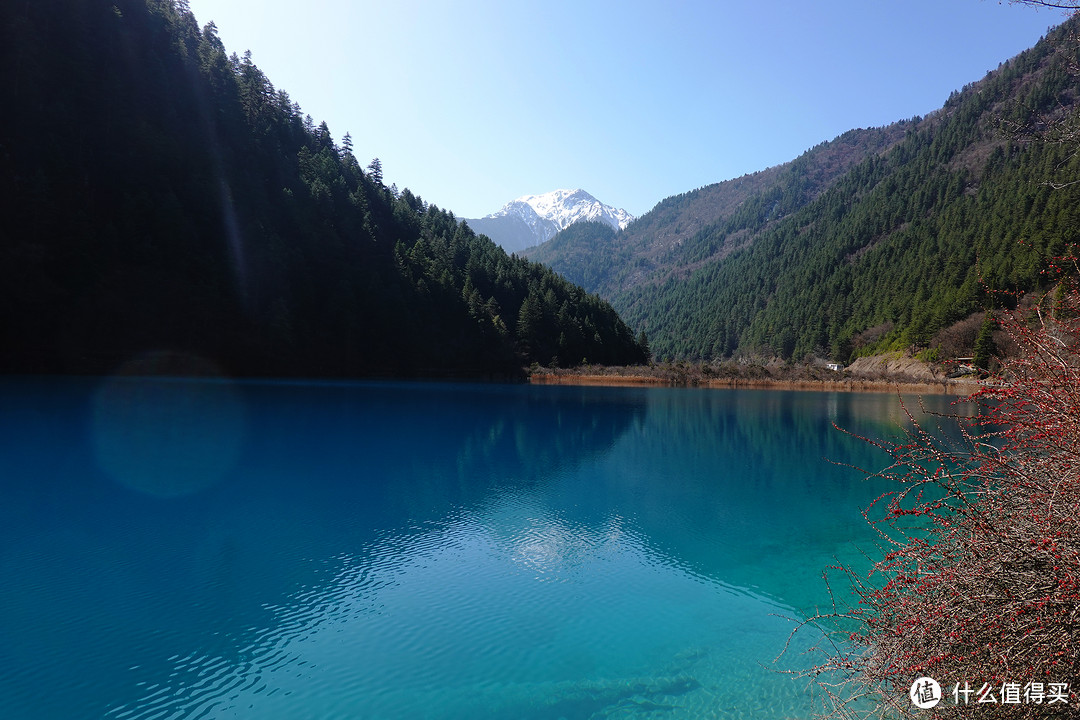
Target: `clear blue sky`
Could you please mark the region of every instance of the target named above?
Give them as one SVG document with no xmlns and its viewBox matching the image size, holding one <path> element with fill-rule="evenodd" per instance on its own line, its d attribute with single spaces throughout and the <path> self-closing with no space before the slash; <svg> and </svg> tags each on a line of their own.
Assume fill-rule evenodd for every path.
<svg viewBox="0 0 1080 720">
<path fill-rule="evenodd" d="M 479 217 L 522 195 L 580 186 L 603 201 L 640 215 L 667 196 L 785 162 L 851 128 L 878 126 L 940 108 L 948 95 L 1034 43 L 1064 16 L 1058 11 L 1003 4 L 990 0 L 678 1 L 502 0 L 189 0 L 200 25 L 213 19 L 229 52 L 253 51 L 253 61 L 318 123 L 325 120 L 338 144 L 348 131 L 362 165 L 379 156 L 385 179 L 463 217 Z"/>
</svg>

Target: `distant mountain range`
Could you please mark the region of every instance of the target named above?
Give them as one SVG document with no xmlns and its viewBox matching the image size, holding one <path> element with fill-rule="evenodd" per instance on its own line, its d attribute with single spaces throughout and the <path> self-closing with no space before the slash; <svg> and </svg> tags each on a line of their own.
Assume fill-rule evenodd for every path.
<svg viewBox="0 0 1080 720">
<path fill-rule="evenodd" d="M 786 358 L 829 357 L 839 360 L 885 351 L 914 349 L 929 358 L 969 355 L 984 312 L 1014 305 L 1019 294 L 1048 289 L 1050 258 L 1070 253 L 1080 238 L 1080 155 L 1074 135 L 1080 127 L 1080 74 L 1076 69 L 1080 18 L 1055 27 L 1035 46 L 953 94 L 938 111 L 880 128 L 853 130 L 814 148 L 789 163 L 665 199 L 627 228 L 617 231 L 597 223 L 575 225 L 525 253 L 610 301 L 632 328 L 645 331 L 654 356 L 660 359 Z"/>
<path fill-rule="evenodd" d="M 617 230 L 626 228 L 634 218 L 624 210 L 604 204 L 586 191 L 579 189 L 561 189 L 538 195 L 526 195 L 508 203 L 498 211 L 481 218 L 466 220 L 471 229 L 477 233 L 486 235 L 508 252 L 517 252 L 548 241 L 557 233 L 575 223 L 586 221 L 604 223 Z"/>
<path fill-rule="evenodd" d="M 1076 71 L 1080 17 L 1051 30 L 1039 44 L 949 97 L 940 111 L 879 128 L 850 131 L 783 165 L 665 199 L 638 220 L 579 189 L 522 197 L 490 216 L 466 222 L 412 194 L 385 187 L 376 163 L 363 171 L 348 139 L 339 145 L 246 57 L 230 56 L 211 22 L 202 29 L 183 2 L 55 0 L 49 3 L 0 3 L 0 28 L 10 27 L 10 55 L 23 61 L 0 65 L 0 87 L 16 112 L 0 115 L 0 191 L 7 211 L 0 246 L 0 372 L 109 373 L 133 359 L 170 353 L 206 359 L 230 374 L 282 376 L 434 375 L 512 377 L 530 364 L 631 363 L 645 359 L 645 341 L 658 359 L 854 357 L 888 350 L 915 349 L 928 357 L 967 356 L 986 312 L 1014 306 L 1023 293 L 1054 289 L 1046 272 L 1054 257 L 1069 256 L 1080 239 L 1080 145 L 1069 137 L 1080 128 L 1080 73 Z"/>
</svg>

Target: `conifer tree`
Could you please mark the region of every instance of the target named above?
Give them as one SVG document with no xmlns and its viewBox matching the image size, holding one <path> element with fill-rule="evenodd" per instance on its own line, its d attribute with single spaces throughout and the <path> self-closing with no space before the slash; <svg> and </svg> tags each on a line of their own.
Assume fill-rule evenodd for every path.
<svg viewBox="0 0 1080 720">
<path fill-rule="evenodd" d="M 383 183 L 383 174 L 381 161 L 376 156 L 370 163 L 367 169 L 368 175 L 374 184 L 381 187 Z"/>
<path fill-rule="evenodd" d="M 985 370 L 989 368 L 994 349 L 993 338 L 993 334 L 995 327 L 995 323 L 992 312 L 987 312 L 975 341 L 973 362 L 976 367 Z"/>
</svg>

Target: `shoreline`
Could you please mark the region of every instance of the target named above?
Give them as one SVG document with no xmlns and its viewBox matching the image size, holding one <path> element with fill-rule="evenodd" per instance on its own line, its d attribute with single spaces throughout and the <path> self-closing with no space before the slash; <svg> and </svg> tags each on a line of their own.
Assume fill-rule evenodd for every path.
<svg viewBox="0 0 1080 720">
<path fill-rule="evenodd" d="M 977 381 L 963 380 L 920 381 L 907 379 L 826 378 L 800 379 L 724 377 L 702 378 L 686 378 L 639 374 L 611 374 L 580 372 L 549 372 L 531 372 L 528 377 L 529 384 L 544 385 L 630 387 L 684 387 L 718 389 L 760 389 L 850 392 L 894 392 L 967 396 L 979 390 L 983 385 Z"/>
</svg>

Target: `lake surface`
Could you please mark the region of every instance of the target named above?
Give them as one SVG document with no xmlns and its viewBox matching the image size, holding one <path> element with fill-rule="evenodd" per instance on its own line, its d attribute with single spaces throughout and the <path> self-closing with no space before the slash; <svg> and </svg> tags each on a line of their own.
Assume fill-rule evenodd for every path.
<svg viewBox="0 0 1080 720">
<path fill-rule="evenodd" d="M 877 468 L 885 456 L 832 427 L 832 422 L 878 438 L 894 431 L 904 416 L 895 395 L 634 388 L 591 388 L 445 384 L 230 383 L 222 380 L 0 379 L 0 705 L 6 718 L 281 718 L 805 718 L 813 705 L 805 683 L 781 672 L 813 664 L 802 652 L 817 639 L 811 631 L 796 636 L 793 650 L 774 663 L 797 619 L 830 602 L 821 571 L 837 560 L 854 560 L 874 539 L 859 511 L 890 486 L 827 460 Z M 926 401 L 944 410 L 949 399 L 934 396 Z"/>
</svg>

